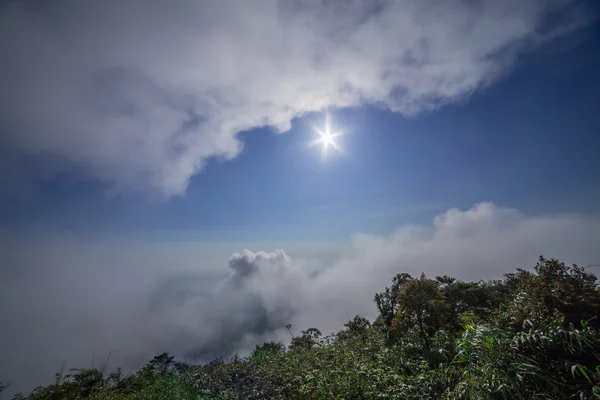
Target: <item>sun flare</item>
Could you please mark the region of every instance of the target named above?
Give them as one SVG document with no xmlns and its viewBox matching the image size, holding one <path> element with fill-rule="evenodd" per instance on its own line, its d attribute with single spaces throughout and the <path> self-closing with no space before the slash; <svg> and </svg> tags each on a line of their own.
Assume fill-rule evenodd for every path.
<svg viewBox="0 0 600 400">
<path fill-rule="evenodd" d="M 332 147 L 336 150 L 341 151 L 340 147 L 337 144 L 334 139 L 342 134 L 342 132 L 331 132 L 331 123 L 330 116 L 326 113 L 325 120 L 325 125 L 323 129 L 315 127 L 313 128 L 319 136 L 316 140 L 312 141 L 310 144 L 314 145 L 321 144 L 323 153 L 327 153 L 328 149 Z"/>
</svg>

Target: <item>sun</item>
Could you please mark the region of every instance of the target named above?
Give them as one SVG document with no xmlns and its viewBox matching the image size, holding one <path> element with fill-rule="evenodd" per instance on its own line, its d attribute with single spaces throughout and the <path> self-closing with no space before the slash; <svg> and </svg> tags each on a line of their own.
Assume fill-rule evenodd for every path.
<svg viewBox="0 0 600 400">
<path fill-rule="evenodd" d="M 316 140 L 314 140 L 309 144 L 313 145 L 322 144 L 322 151 L 325 155 L 327 153 L 329 148 L 331 147 L 338 151 L 342 151 L 334 139 L 342 135 L 343 131 L 331 133 L 331 121 L 330 117 L 327 113 L 325 116 L 325 125 L 323 129 L 315 127 L 313 128 L 319 136 Z"/>
<path fill-rule="evenodd" d="M 330 146 L 330 145 L 335 146 L 335 143 L 333 139 L 334 139 L 332 134 L 328 132 L 322 132 L 320 141 L 321 140 L 323 144 L 323 147 L 326 148 Z"/>
</svg>

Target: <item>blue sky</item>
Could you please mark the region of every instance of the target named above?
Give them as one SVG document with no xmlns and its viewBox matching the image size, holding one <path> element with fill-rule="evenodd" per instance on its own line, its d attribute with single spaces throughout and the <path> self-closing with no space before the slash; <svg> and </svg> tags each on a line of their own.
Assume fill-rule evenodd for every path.
<svg viewBox="0 0 600 400">
<path fill-rule="evenodd" d="M 513 70 L 498 82 L 458 103 L 409 117 L 370 105 L 330 111 L 334 128 L 347 132 L 339 141 L 344 153 L 330 152 L 324 161 L 318 147 L 305 146 L 316 134 L 310 125 L 323 126 L 324 112 L 313 112 L 295 119 L 289 132 L 278 134 L 271 128 L 260 128 L 241 133 L 244 150 L 234 159 L 212 158 L 204 169 L 192 177 L 185 193 L 165 200 L 128 195 L 107 196 L 106 185 L 86 176 L 75 178 L 72 168 L 37 184 L 33 193 L 27 192 L 4 202 L 0 213 L 2 224 L 21 228 L 109 234 L 128 233 L 198 238 L 209 241 L 315 240 L 336 241 L 345 239 L 355 232 L 385 233 L 406 222 L 421 223 L 451 207 L 468 208 L 478 201 L 489 201 L 531 213 L 598 212 L 600 201 L 600 112 L 600 29 L 595 24 L 585 32 L 522 58 Z"/>
</svg>

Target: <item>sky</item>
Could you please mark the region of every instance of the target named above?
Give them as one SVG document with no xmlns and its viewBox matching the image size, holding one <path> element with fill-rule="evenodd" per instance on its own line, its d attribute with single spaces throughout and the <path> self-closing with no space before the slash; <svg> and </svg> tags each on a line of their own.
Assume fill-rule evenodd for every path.
<svg viewBox="0 0 600 400">
<path fill-rule="evenodd" d="M 368 0 L 262 0 L 234 1 L 170 0 L 38 1 L 0 0 L 0 320 L 7 322 L 0 332 L 0 380 L 21 391 L 50 382 L 60 365 L 87 367 L 111 354 L 109 366 L 134 369 L 164 350 L 182 358 L 200 354 L 203 359 L 246 352 L 264 340 L 290 341 L 285 325 L 333 332 L 358 313 L 374 319 L 373 297 L 399 272 L 452 275 L 465 280 L 493 279 L 517 268 L 532 268 L 540 254 L 583 266 L 600 263 L 600 113 L 600 8 L 595 1 L 559 0 Z M 309 144 L 325 126 L 328 115 L 339 151 Z"/>
</svg>

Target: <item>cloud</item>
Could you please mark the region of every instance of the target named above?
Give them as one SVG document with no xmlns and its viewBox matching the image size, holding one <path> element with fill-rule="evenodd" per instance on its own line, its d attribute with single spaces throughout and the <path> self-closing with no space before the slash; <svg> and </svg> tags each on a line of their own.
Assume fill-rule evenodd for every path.
<svg viewBox="0 0 600 400">
<path fill-rule="evenodd" d="M 77 166 L 118 192 L 139 191 L 169 196 L 184 193 L 190 177 L 204 166 L 212 156 L 234 158 L 244 146 L 236 136 L 241 131 L 268 125 L 282 131 L 288 130 L 292 119 L 305 113 L 330 108 L 375 104 L 409 115 L 468 98 L 471 93 L 490 84 L 510 69 L 518 55 L 557 37 L 571 33 L 586 23 L 588 17 L 575 0 L 435 0 L 429 1 L 401 0 L 223 0 L 219 2 L 194 0 L 118 0 L 96 1 L 5 1 L 0 8 L 0 144 L 26 155 L 48 155 Z"/>
<path fill-rule="evenodd" d="M 305 271 L 293 266 L 290 257 L 282 250 L 255 253 L 246 250 L 232 255 L 229 261 L 229 268 L 234 271 L 209 294 L 207 305 L 203 310 L 198 308 L 194 300 L 198 296 L 189 296 L 184 302 L 193 304 L 188 315 L 198 314 L 202 320 L 203 330 L 202 336 L 198 337 L 197 331 L 192 334 L 182 350 L 187 357 L 195 356 L 207 359 L 230 354 L 240 350 L 246 350 L 256 343 L 276 336 L 276 332 L 283 329 L 301 309 L 305 301 L 303 297 L 310 282 Z M 189 346 L 194 342 L 194 348 Z"/>
<path fill-rule="evenodd" d="M 299 320 L 300 325 L 314 325 L 325 330 L 335 330 L 346 320 L 358 313 L 370 317 L 374 317 L 375 309 L 372 300 L 375 293 L 382 290 L 397 272 L 406 272 L 416 277 L 423 272 L 432 277 L 445 274 L 469 281 L 501 278 L 504 273 L 513 271 L 517 268 L 531 269 L 540 255 L 557 258 L 568 263 L 576 263 L 582 266 L 598 263 L 600 252 L 594 241 L 600 231 L 600 218 L 596 215 L 566 215 L 538 216 L 526 215 L 516 210 L 498 207 L 491 203 L 484 202 L 475 205 L 469 210 L 450 209 L 434 218 L 432 226 L 402 226 L 388 236 L 381 236 L 360 234 L 354 237 L 351 249 L 315 279 L 311 287 L 315 295 L 306 297 L 315 301 L 305 304 L 305 313 Z M 323 304 L 328 304 L 327 315 L 317 312 Z"/>
<path fill-rule="evenodd" d="M 388 236 L 358 234 L 347 244 L 324 249 L 322 244 L 314 248 L 288 244 L 288 250 L 235 252 L 229 259 L 228 268 L 221 267 L 236 244 L 222 245 L 195 243 L 111 242 L 61 236 L 37 238 L 0 237 L 0 319 L 8 329 L 0 330 L 3 352 L 0 374 L 3 380 L 14 380 L 14 388 L 28 389 L 48 381 L 65 360 L 68 367 L 89 367 L 94 356 L 96 367 L 112 351 L 109 367 L 137 368 L 158 353 L 167 351 L 178 356 L 201 360 L 238 351 L 244 354 L 265 340 L 290 340 L 285 324 L 294 323 L 294 332 L 314 326 L 325 332 L 338 331 L 345 322 L 358 313 L 373 319 L 376 312 L 372 299 L 398 271 L 431 276 L 446 274 L 469 280 L 497 278 L 517 268 L 532 268 L 540 254 L 585 266 L 600 261 L 600 251 L 595 240 L 600 233 L 600 217 L 596 215 L 564 215 L 534 216 L 486 203 L 480 203 L 465 211 L 451 209 L 433 219 L 431 225 L 402 226 Z"/>
</svg>

